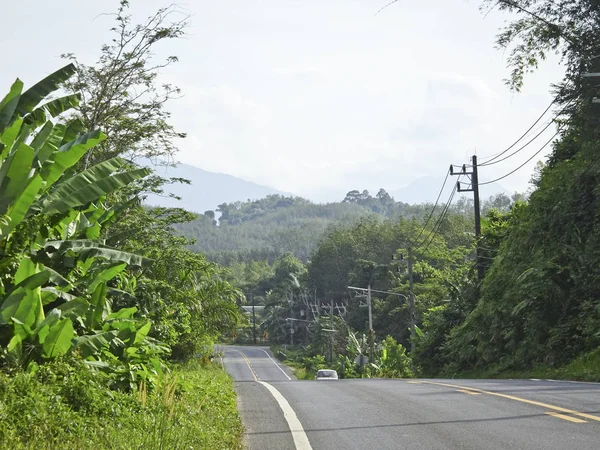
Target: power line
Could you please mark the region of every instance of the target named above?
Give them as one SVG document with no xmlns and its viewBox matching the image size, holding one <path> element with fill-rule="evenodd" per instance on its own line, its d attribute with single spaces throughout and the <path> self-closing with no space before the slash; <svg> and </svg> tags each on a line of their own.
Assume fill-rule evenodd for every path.
<svg viewBox="0 0 600 450">
<path fill-rule="evenodd" d="M 434 233 L 438 230 L 441 224 L 449 209 L 449 207 L 457 190 L 457 186 L 456 184 L 450 195 L 448 201 L 447 201 L 443 210 L 431 231 L 427 237 L 423 241 L 418 247 L 422 247 L 431 237 L 430 241 L 425 248 L 426 251 L 433 241 L 434 237 Z"/>
<path fill-rule="evenodd" d="M 449 207 L 458 188 L 455 186 L 443 211 L 435 225 L 430 234 L 431 238 L 425 248 L 425 252 L 432 243 L 435 237 L 435 233 L 438 232 L 443 220 L 446 216 L 449 210 Z M 428 240 L 426 239 L 423 243 L 424 243 Z M 429 240 L 429 235 L 428 238 Z"/>
<path fill-rule="evenodd" d="M 545 131 L 553 124 L 555 119 L 567 109 L 573 102 L 573 100 L 571 100 L 559 111 L 554 115 L 554 117 L 540 127 L 537 128 L 532 134 L 536 132 L 541 129 L 541 131 L 535 135 L 532 139 L 522 146 L 517 150 L 501 159 L 494 161 L 492 161 L 507 151 L 505 151 L 499 154 L 495 155 L 495 157 L 479 165 L 482 166 L 492 165 L 498 163 L 505 160 L 518 153 L 529 145 L 539 137 Z"/>
<path fill-rule="evenodd" d="M 427 219 L 418 236 L 413 242 L 413 244 L 418 241 L 426 228 L 432 217 L 442 194 L 450 173 L 450 169 L 448 171 L 438 195 L 434 205 Z"/>
<path fill-rule="evenodd" d="M 500 156 L 509 151 L 515 146 L 524 138 L 526 137 L 528 133 L 532 130 L 545 115 L 557 101 L 557 98 L 554 99 L 550 104 L 538 118 L 523 135 L 516 140 L 513 144 L 503 151 L 487 161 L 481 163 L 480 165 L 486 165 Z"/>
<path fill-rule="evenodd" d="M 499 178 L 489 181 L 483 183 L 479 183 L 479 186 L 493 183 L 503 179 L 511 175 L 520 169 L 524 166 L 529 162 L 545 148 L 549 143 L 553 141 L 555 137 L 559 134 L 561 130 L 559 129 L 541 148 L 522 164 L 510 172 Z"/>
<path fill-rule="evenodd" d="M 487 166 L 499 163 L 515 155 L 524 149 L 534 141 L 541 135 L 555 122 L 549 121 L 545 127 L 541 131 L 525 144 L 516 150 L 512 153 L 500 159 L 494 161 L 490 160 L 490 162 L 480 164 L 480 166 Z"/>
</svg>

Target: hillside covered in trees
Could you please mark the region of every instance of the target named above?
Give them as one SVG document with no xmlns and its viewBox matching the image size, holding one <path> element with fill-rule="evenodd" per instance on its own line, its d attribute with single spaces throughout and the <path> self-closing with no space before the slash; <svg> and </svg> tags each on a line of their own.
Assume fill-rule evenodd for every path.
<svg viewBox="0 0 600 450">
<path fill-rule="evenodd" d="M 304 262 L 308 261 L 317 247 L 319 240 L 331 226 L 352 224 L 363 218 L 371 218 L 375 220 L 424 219 L 434 205 L 428 204 L 410 205 L 393 199 L 383 188 L 374 197 L 367 191 L 350 191 L 340 203 L 315 204 L 303 198 L 272 195 L 260 200 L 220 204 L 217 211 L 207 211 L 192 221 L 176 225 L 176 230 L 196 242 L 189 248 L 206 254 L 210 259 L 224 264 L 265 259 L 270 262 L 288 252 Z M 486 212 L 493 208 L 502 211 L 508 211 L 515 200 L 523 198 L 522 194 L 516 194 L 511 198 L 503 194 L 498 194 L 482 201 L 482 211 Z M 451 212 L 473 218 L 473 199 L 462 197 L 450 207 Z"/>
</svg>

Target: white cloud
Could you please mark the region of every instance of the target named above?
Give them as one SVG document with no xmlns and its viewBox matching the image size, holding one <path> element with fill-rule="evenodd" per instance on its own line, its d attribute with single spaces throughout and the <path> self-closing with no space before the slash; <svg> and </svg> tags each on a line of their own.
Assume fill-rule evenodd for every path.
<svg viewBox="0 0 600 450">
<path fill-rule="evenodd" d="M 501 82 L 507 74 L 502 54 L 493 48 L 494 37 L 502 18 L 493 13 L 484 20 L 475 2 L 422 1 L 401 1 L 375 16 L 384 1 L 360 0 L 269 0 L 243 1 L 206 0 L 185 5 L 192 14 L 192 27 L 186 40 L 161 44 L 159 51 L 178 55 L 181 62 L 164 70 L 162 76 L 182 88 L 185 96 L 168 107 L 173 113 L 173 125 L 190 136 L 181 142 L 180 160 L 207 170 L 228 173 L 283 190 L 301 193 L 325 191 L 344 192 L 353 188 L 398 188 L 421 176 L 443 177 L 449 163 L 463 163 L 476 151 L 482 155 L 496 153 L 511 144 L 537 117 L 550 101 L 549 84 L 562 76 L 553 60 L 537 75 L 527 79 L 524 94 L 512 95 Z M 114 10 L 118 2 L 82 7 L 71 0 L 60 10 L 50 8 L 40 0 L 25 0 L 27 8 L 8 8 L 11 16 L 5 35 L 17 35 L 21 27 L 39 30 L 40 35 L 53 35 L 53 41 L 24 36 L 18 47 L 7 46 L 5 58 L 36 79 L 58 67 L 58 53 L 82 52 L 86 61 L 95 61 L 102 32 L 110 27 L 110 19 L 98 13 Z M 533 149 L 481 173 L 483 180 L 507 173 L 533 153 Z M 503 182 L 509 189 L 525 190 L 535 160 Z M 158 0 L 132 3 L 136 17 L 144 17 L 161 4 Z M 69 23 L 82 23 L 76 38 L 54 26 L 56 19 Z M 43 18 L 28 16 L 25 10 L 45 5 Z M 14 76 L 6 71 L 0 77 L 6 88 Z"/>
</svg>

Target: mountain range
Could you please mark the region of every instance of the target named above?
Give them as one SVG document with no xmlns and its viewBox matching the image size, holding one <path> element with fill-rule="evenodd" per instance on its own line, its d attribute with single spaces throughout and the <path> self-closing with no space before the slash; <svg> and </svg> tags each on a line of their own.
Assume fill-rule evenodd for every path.
<svg viewBox="0 0 600 450">
<path fill-rule="evenodd" d="M 146 164 L 153 168 L 157 174 L 166 178 L 174 177 L 188 179 L 192 184 L 177 183 L 165 186 L 165 196 L 150 195 L 146 198 L 145 203 L 152 206 L 181 207 L 191 211 L 202 213 L 208 210 L 215 210 L 219 204 L 260 199 L 273 194 L 292 196 L 292 194 L 252 182 L 227 174 L 211 172 L 186 164 L 179 164 L 175 167 L 157 167 Z M 442 180 L 430 176 L 418 178 L 403 188 L 392 190 L 385 189 L 395 200 L 410 204 L 425 203 L 433 203 L 438 196 Z M 481 191 L 481 198 L 498 193 L 511 194 L 499 184 L 491 184 L 484 187 Z M 456 180 L 449 179 L 441 199 L 447 198 Z M 181 197 L 181 201 L 169 196 L 168 193 Z M 342 195 L 337 201 L 344 200 Z M 308 199 L 313 201 L 317 199 Z"/>
<path fill-rule="evenodd" d="M 175 167 L 151 167 L 155 170 L 157 175 L 167 178 L 182 178 L 190 180 L 191 184 L 177 183 L 165 186 L 165 194 L 169 193 L 182 198 L 180 200 L 166 196 L 150 195 L 146 198 L 145 203 L 152 206 L 179 207 L 195 212 L 202 213 L 208 210 L 215 210 L 219 204 L 259 199 L 271 194 L 292 195 L 268 187 L 226 174 L 211 172 L 186 164 L 179 164 Z"/>
</svg>

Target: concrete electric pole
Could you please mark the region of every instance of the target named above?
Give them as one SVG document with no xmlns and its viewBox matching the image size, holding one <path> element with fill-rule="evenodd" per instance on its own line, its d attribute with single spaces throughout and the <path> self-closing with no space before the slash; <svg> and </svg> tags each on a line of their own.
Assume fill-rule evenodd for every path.
<svg viewBox="0 0 600 450">
<path fill-rule="evenodd" d="M 461 188 L 461 182 L 457 180 L 457 192 L 473 192 L 474 196 L 474 209 L 476 248 L 476 266 L 478 274 L 478 278 L 482 280 L 484 276 L 483 267 L 481 264 L 478 240 L 481 234 L 481 228 L 480 207 L 478 173 L 477 160 L 477 156 L 473 155 L 472 160 L 471 171 L 467 171 L 466 163 L 462 165 L 461 171 L 457 172 L 454 172 L 454 166 L 450 165 L 450 174 L 455 176 L 466 175 L 470 180 L 470 187 L 466 189 Z"/>
</svg>

